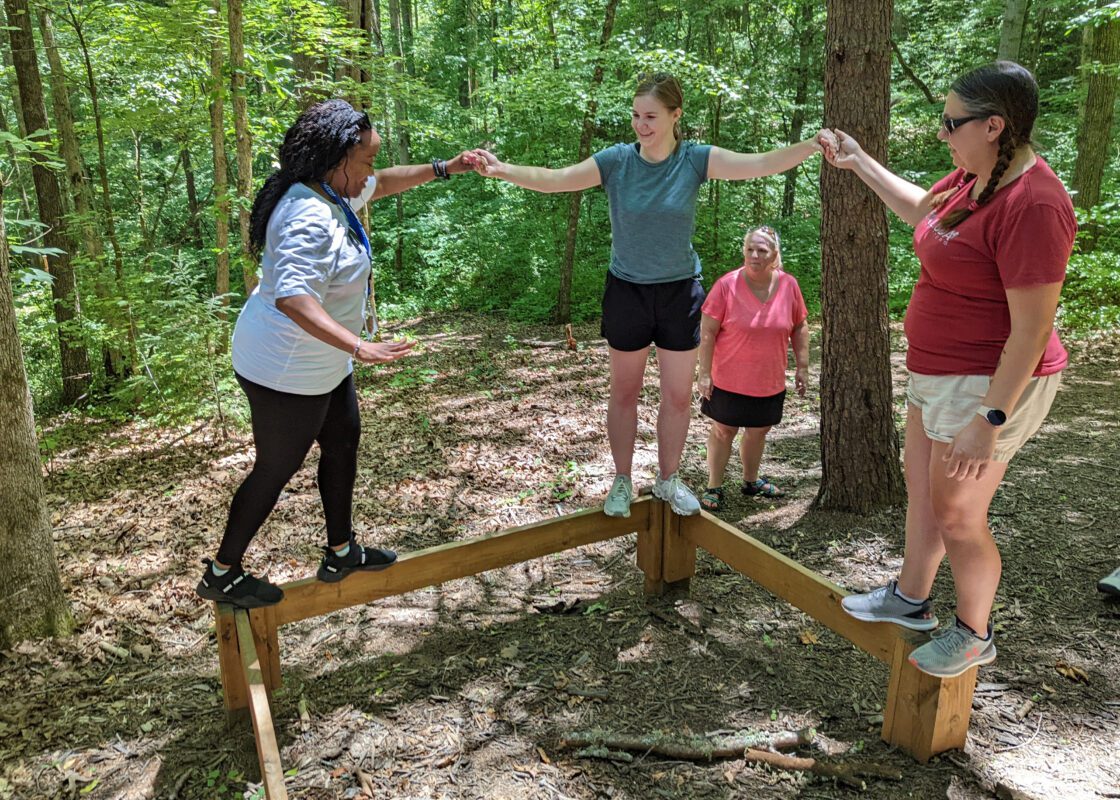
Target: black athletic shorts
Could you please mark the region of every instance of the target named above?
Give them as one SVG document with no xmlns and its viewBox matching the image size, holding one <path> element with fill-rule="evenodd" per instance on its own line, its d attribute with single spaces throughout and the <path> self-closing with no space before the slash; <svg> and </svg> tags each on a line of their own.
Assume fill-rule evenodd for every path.
<svg viewBox="0 0 1120 800">
<path fill-rule="evenodd" d="M 754 428 L 768 427 L 779 423 L 782 418 L 786 391 L 767 397 L 758 397 L 740 394 L 723 390 L 713 384 L 711 399 L 702 399 L 701 412 L 706 416 L 727 426 Z"/>
<path fill-rule="evenodd" d="M 633 352 L 655 343 L 658 348 L 670 351 L 688 351 L 698 348 L 700 341 L 701 308 L 706 294 L 699 280 L 692 278 L 663 283 L 647 284 L 634 283 L 617 277 L 608 271 L 602 305 L 601 334 L 612 348 L 622 351 Z"/>
</svg>

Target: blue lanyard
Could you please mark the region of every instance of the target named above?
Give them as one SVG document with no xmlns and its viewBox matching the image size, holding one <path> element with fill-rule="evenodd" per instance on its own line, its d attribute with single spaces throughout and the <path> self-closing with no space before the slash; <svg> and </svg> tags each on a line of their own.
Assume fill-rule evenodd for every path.
<svg viewBox="0 0 1120 800">
<path fill-rule="evenodd" d="M 347 220 L 350 230 L 354 233 L 365 250 L 368 258 L 372 261 L 371 245 L 368 237 L 359 219 L 348 202 L 344 202 L 326 182 L 321 181 L 319 185 L 331 200 L 342 209 Z"/>
</svg>

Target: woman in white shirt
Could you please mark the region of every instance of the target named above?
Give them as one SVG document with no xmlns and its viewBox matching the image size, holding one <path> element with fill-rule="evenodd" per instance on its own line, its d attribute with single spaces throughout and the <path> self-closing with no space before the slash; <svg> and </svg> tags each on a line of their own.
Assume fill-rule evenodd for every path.
<svg viewBox="0 0 1120 800">
<path fill-rule="evenodd" d="M 369 200 L 402 192 L 431 180 L 473 169 L 469 152 L 446 161 L 373 170 L 381 141 L 366 115 L 341 100 L 327 100 L 306 109 L 287 132 L 280 150 L 280 168 L 265 181 L 253 204 L 250 237 L 251 248 L 261 255 L 261 281 L 240 314 L 233 336 L 232 357 L 236 377 L 249 399 L 256 456 L 254 467 L 233 498 L 223 539 L 215 559 L 209 560 L 196 592 L 203 598 L 249 608 L 272 605 L 284 597 L 279 587 L 246 573 L 241 566 L 242 555 L 316 440 L 321 448 L 318 483 L 325 513 L 328 543 L 317 577 L 333 583 L 355 570 L 383 569 L 396 560 L 394 551 L 358 545 L 351 526 L 352 491 L 356 474 L 360 419 L 352 376 L 353 362 L 376 365 L 407 355 L 411 343 L 362 341 L 360 333 L 365 324 L 371 259 L 370 242 L 355 212 Z"/>
</svg>

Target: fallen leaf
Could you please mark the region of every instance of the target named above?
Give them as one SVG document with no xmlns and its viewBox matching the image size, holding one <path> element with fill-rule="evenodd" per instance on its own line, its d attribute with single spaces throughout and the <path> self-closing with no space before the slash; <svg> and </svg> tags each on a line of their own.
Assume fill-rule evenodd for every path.
<svg viewBox="0 0 1120 800">
<path fill-rule="evenodd" d="M 1089 685 L 1090 681 L 1088 676 L 1083 670 L 1064 661 L 1060 660 L 1055 664 L 1055 669 L 1062 675 L 1072 681 L 1079 682 Z"/>
<path fill-rule="evenodd" d="M 819 638 L 813 631 L 805 629 L 800 632 L 800 640 L 803 645 L 811 645 L 819 643 Z"/>
</svg>

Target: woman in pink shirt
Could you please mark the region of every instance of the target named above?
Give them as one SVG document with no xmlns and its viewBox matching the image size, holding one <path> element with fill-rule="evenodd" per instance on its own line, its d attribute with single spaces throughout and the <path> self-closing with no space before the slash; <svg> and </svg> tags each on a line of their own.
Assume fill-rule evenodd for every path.
<svg viewBox="0 0 1120 800">
<path fill-rule="evenodd" d="M 791 337 L 796 361 L 795 389 L 803 397 L 806 391 L 809 342 L 806 305 L 795 277 L 782 270 L 779 235 L 771 227 L 760 227 L 747 232 L 743 246 L 744 265 L 717 280 L 702 307 L 699 389 L 702 399 L 701 411 L 712 420 L 707 443 L 709 484 L 700 501 L 707 510 L 719 510 L 724 503 L 723 479 L 733 443 L 740 427 L 746 429 L 740 444 L 743 473 L 742 493 L 751 496 L 780 497 L 781 491 L 765 476 L 758 475 L 767 433 L 782 417 L 786 387 L 786 371 Z"/>
</svg>

